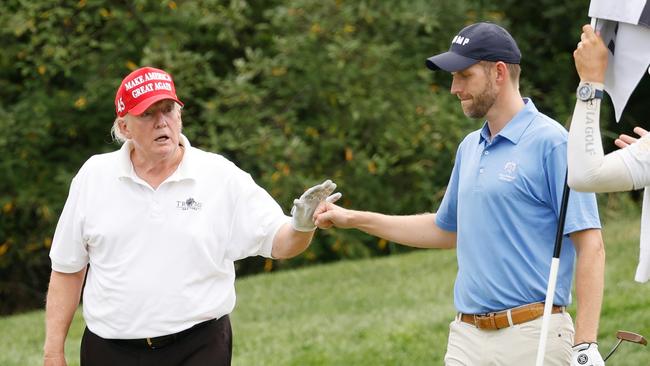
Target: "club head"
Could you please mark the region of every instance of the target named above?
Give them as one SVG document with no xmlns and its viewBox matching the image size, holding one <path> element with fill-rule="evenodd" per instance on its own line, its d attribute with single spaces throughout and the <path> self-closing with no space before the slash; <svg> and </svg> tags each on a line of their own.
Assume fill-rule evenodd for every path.
<svg viewBox="0 0 650 366">
<path fill-rule="evenodd" d="M 607 361 L 614 353 L 618 348 L 623 341 L 639 344 L 646 346 L 648 341 L 642 335 L 631 332 L 625 331 L 618 331 L 616 334 L 618 341 L 608 354 L 602 360 Z"/>
<path fill-rule="evenodd" d="M 619 340 L 626 341 L 633 343 L 641 344 L 641 345 L 645 346 L 647 345 L 647 341 L 644 336 L 632 332 L 624 331 L 617 331 L 616 336 Z"/>
</svg>

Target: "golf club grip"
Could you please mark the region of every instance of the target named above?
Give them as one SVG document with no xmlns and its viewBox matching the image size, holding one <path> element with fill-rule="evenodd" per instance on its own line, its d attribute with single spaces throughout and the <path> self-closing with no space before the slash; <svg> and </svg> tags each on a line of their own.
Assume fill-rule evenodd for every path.
<svg viewBox="0 0 650 366">
<path fill-rule="evenodd" d="M 570 192 L 567 182 L 567 174 L 565 171 L 565 177 L 561 202 L 559 218 L 553 255 L 554 258 L 559 258 L 561 250 L 563 237 L 564 226 L 565 222 L 568 203 Z"/>
</svg>

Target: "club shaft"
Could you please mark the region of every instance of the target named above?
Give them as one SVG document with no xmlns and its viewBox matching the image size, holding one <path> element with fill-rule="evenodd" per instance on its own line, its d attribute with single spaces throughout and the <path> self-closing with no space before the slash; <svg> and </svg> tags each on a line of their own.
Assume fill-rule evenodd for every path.
<svg viewBox="0 0 650 366">
<path fill-rule="evenodd" d="M 551 265 L 544 309 L 544 314 L 542 320 L 542 324 L 537 353 L 536 366 L 543 366 L 547 339 L 550 320 L 556 284 L 558 270 L 560 259 L 554 257 L 552 260 Z"/>
<path fill-rule="evenodd" d="M 554 249 L 549 274 L 544 311 L 537 353 L 536 366 L 543 366 L 547 340 L 552 307 L 553 305 L 561 252 L 564 228 L 570 192 L 567 182 L 567 175 L 565 171 L 565 177 L 559 215 Z"/>
<path fill-rule="evenodd" d="M 612 349 L 604 358 L 603 361 L 607 361 L 609 358 L 617 349 L 622 342 L 622 339 L 619 339 L 615 346 Z"/>
</svg>

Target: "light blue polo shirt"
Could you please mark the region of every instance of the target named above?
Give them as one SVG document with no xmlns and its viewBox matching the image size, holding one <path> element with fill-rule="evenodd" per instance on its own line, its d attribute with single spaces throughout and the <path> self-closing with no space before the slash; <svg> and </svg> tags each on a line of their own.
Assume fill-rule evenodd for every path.
<svg viewBox="0 0 650 366">
<path fill-rule="evenodd" d="M 458 271 L 454 290 L 455 306 L 459 312 L 474 314 L 492 312 L 545 300 L 567 164 L 567 132 L 560 124 L 539 112 L 530 99 L 524 99 L 525 107 L 490 141 L 487 123 L 480 129 L 469 134 L 460 144 L 451 177 L 445 195 L 437 212 L 436 223 L 441 229 L 457 232 L 457 249 Z M 570 302 L 575 252 L 569 233 L 592 228 L 601 228 L 594 194 L 571 191 L 564 232 L 565 236 L 562 249 L 554 304 L 567 306 Z"/>
</svg>

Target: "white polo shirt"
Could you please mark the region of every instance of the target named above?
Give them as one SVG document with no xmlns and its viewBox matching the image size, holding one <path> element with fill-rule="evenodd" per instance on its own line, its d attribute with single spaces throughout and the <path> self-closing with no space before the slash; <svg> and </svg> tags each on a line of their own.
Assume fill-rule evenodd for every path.
<svg viewBox="0 0 650 366">
<path fill-rule="evenodd" d="M 92 156 L 82 167 L 72 182 L 69 195 L 57 226 L 50 254 L 53 270 L 66 273 L 78 272 L 90 264 L 83 297 L 83 315 L 89 329 L 101 337 L 127 339 L 160 336 L 184 330 L 199 322 L 229 314 L 235 306 L 234 261 L 256 255 L 270 257 L 273 239 L 278 229 L 290 220 L 271 196 L 254 182 L 250 176 L 222 156 L 191 147 L 188 140 L 182 135 L 185 154 L 177 170 L 155 190 L 136 175 L 130 159 L 131 143 L 127 141 L 119 151 Z"/>
</svg>

